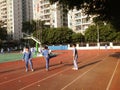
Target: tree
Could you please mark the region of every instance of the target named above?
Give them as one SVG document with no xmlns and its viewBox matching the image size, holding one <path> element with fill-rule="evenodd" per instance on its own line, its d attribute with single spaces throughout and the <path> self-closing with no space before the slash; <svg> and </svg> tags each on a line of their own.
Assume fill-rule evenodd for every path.
<svg viewBox="0 0 120 90">
<path fill-rule="evenodd" d="M 33 33 L 34 31 L 35 29 L 36 31 L 36 22 L 32 20 L 33 21 L 27 21 L 22 23 L 22 32 L 29 34 Z"/>
<path fill-rule="evenodd" d="M 108 24 L 104 25 L 104 24 L 100 22 L 98 25 L 99 33 L 99 41 L 102 42 L 107 42 L 114 41 L 116 37 L 117 34 L 115 33 L 117 33 L 115 29 L 113 28 L 111 24 Z M 92 25 L 86 30 L 85 34 L 85 38 L 87 42 L 97 42 L 98 36 L 97 26 L 96 25 Z"/>
<path fill-rule="evenodd" d="M 71 29 L 63 27 L 64 28 L 54 28 L 49 30 L 48 33 L 47 38 L 47 42 L 48 40 L 50 44 L 61 44 L 70 43 L 71 41 L 71 37 L 73 36 L 71 36 L 73 32 Z"/>
<path fill-rule="evenodd" d="M 0 39 L 2 40 L 6 40 L 7 38 L 7 32 L 5 28 L 0 28 Z"/>
<path fill-rule="evenodd" d="M 46 45 L 55 44 L 62 44 L 71 43 L 72 41 L 72 35 L 73 31 L 71 29 L 64 27 L 62 28 L 51 28 L 43 29 L 42 34 L 42 44 L 48 44 Z"/>
<path fill-rule="evenodd" d="M 90 26 L 85 32 L 85 41 L 88 42 L 96 42 L 97 40 L 97 27 L 94 25 Z"/>
<path fill-rule="evenodd" d="M 78 9 L 83 9 L 86 14 L 91 15 L 97 15 L 97 17 L 101 20 L 107 21 L 112 23 L 115 27 L 119 29 L 120 26 L 119 22 L 120 24 L 120 14 L 119 10 L 120 6 L 119 4 L 119 0 L 113 1 L 115 0 L 49 0 L 51 4 L 56 3 L 54 2 L 59 2 L 61 4 L 65 6 L 70 10 L 75 8 Z"/>
<path fill-rule="evenodd" d="M 117 34 L 116 32 L 116 37 L 115 41 L 118 42 L 120 42 L 120 32 L 118 32 Z"/>
<path fill-rule="evenodd" d="M 73 33 L 72 36 L 72 43 L 79 43 L 84 42 L 84 36 L 80 33 Z"/>
<path fill-rule="evenodd" d="M 1 27 L 4 25 L 4 22 L 0 21 L 0 39 L 2 40 L 6 40 L 7 38 L 7 31 L 5 27 Z"/>
</svg>

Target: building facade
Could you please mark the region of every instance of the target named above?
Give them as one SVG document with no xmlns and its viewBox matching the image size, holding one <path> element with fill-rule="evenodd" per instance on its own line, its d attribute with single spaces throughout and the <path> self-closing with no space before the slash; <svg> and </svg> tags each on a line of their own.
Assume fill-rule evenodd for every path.
<svg viewBox="0 0 120 90">
<path fill-rule="evenodd" d="M 45 22 L 45 25 L 49 25 L 47 26 L 58 28 L 56 27 L 68 26 L 67 23 L 67 13 L 63 12 L 63 8 L 65 8 L 63 6 L 57 3 L 56 3 L 52 5 L 50 4 L 49 0 L 34 0 L 33 3 L 33 16 L 35 20 L 40 20 Z"/>
<path fill-rule="evenodd" d="M 88 19 L 87 20 L 87 16 L 80 10 L 79 11 L 75 9 L 67 13 L 64 6 L 63 6 L 58 3 L 56 3 L 52 5 L 50 4 L 49 0 L 0 0 L 0 21 L 1 19 L 4 23 L 4 27 L 6 27 L 8 35 L 8 39 L 12 39 L 17 40 L 21 39 L 23 37 L 22 32 L 22 23 L 26 21 L 36 20 L 40 20 L 45 22 L 45 25 L 49 25 L 47 26 L 55 28 L 62 27 L 68 27 L 72 29 L 73 31 L 78 32 L 84 33 L 86 28 L 92 23 L 92 18 Z"/>
<path fill-rule="evenodd" d="M 77 10 L 75 9 L 68 12 L 68 27 L 70 28 L 75 32 L 79 32 L 84 34 L 85 30 L 89 27 L 88 26 L 92 24 L 92 17 L 88 18 L 87 19 L 87 14 L 86 16 L 82 10 Z"/>
<path fill-rule="evenodd" d="M 7 27 L 8 37 L 9 35 L 8 39 L 19 40 L 21 37 L 22 39 L 22 30 L 21 32 L 22 28 L 22 9 L 21 11 L 22 5 L 21 0 L 7 0 Z"/>
<path fill-rule="evenodd" d="M 2 26 L 6 28 L 7 26 L 7 0 L 1 0 L 0 3 L 0 19 L 3 23 L 4 21 L 4 26 Z"/>
<path fill-rule="evenodd" d="M 22 4 L 22 9 L 21 7 L 22 11 L 22 16 L 23 22 L 29 21 L 33 20 L 33 1 L 35 0 L 21 0 Z"/>
<path fill-rule="evenodd" d="M 32 0 L 0 0 L 0 15 L 1 19 L 4 23 L 4 27 L 6 27 L 8 35 L 8 40 L 13 40 L 11 39 L 16 40 L 17 40 L 21 39 L 23 35 L 22 34 L 22 22 L 27 21 L 29 21 L 33 19 L 33 7 Z"/>
</svg>

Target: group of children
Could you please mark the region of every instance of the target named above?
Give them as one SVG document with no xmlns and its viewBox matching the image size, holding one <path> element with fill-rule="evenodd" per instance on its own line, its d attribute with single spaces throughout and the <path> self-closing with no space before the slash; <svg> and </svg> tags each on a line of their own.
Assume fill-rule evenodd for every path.
<svg viewBox="0 0 120 90">
<path fill-rule="evenodd" d="M 1 48 L 0 51 L 1 54 L 4 54 L 4 52 L 7 52 L 8 53 L 10 52 L 10 48 L 6 48 L 5 50 L 4 48 Z M 7 49 L 7 50 L 6 49 Z"/>
<path fill-rule="evenodd" d="M 25 50 L 23 54 L 23 61 L 25 62 L 26 72 L 28 72 L 28 63 L 30 66 L 31 71 L 34 71 L 33 67 L 32 58 L 32 53 L 30 49 L 28 48 L 30 47 L 25 47 Z M 49 50 L 47 46 L 46 45 L 42 51 L 42 54 L 44 57 L 46 61 L 46 71 L 49 71 L 49 66 L 50 54 Z M 76 44 L 73 44 L 73 61 L 74 67 L 72 69 L 74 70 L 78 70 L 78 64 L 77 66 L 78 57 L 78 53 L 76 48 Z"/>
</svg>

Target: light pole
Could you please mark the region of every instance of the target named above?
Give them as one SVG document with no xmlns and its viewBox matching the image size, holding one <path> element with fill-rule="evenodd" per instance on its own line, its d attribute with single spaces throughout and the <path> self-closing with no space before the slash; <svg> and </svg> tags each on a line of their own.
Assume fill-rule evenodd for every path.
<svg viewBox="0 0 120 90">
<path fill-rule="evenodd" d="M 99 43 L 99 27 L 97 23 L 97 43 Z"/>
<path fill-rule="evenodd" d="M 100 41 L 99 38 L 100 40 L 99 35 L 100 37 L 99 32 L 99 27 L 97 23 L 97 43 L 99 50 L 100 48 L 100 43 L 99 43 Z"/>
</svg>

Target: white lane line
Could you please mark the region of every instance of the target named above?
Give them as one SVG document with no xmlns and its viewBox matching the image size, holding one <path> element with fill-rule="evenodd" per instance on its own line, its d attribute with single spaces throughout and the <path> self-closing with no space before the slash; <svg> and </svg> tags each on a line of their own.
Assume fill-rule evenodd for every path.
<svg viewBox="0 0 120 90">
<path fill-rule="evenodd" d="M 0 85 L 10 82 L 15 80 L 20 79 L 24 77 L 30 76 L 34 74 L 41 72 L 40 71 L 36 71 L 36 72 L 25 75 L 20 77 L 16 78 L 6 81 L 0 83 Z M 40 70 L 42 71 L 44 70 Z"/>
<path fill-rule="evenodd" d="M 66 71 L 72 67 L 68 67 L 68 68 L 64 70 L 59 72 L 47 77 L 36 82 L 30 84 L 18 90 L 23 90 L 29 87 L 41 82 L 48 79 L 53 77 L 65 71 Z M 92 59 L 95 58 L 94 56 Z M 96 55 L 96 57 L 97 57 L 97 56 Z"/>
<path fill-rule="evenodd" d="M 23 78 L 29 76 L 39 73 L 44 71 L 44 69 L 43 69 L 39 71 L 32 72 L 29 74 L 24 75 L 10 80 L 6 81 L 0 83 L 0 85 L 10 82 Z M 25 73 L 26 73 L 26 72 L 25 71 Z"/>
<path fill-rule="evenodd" d="M 116 65 L 116 66 L 112 75 L 107 86 L 106 90 L 109 90 L 111 84 L 115 74 L 120 61 L 119 62 L 119 58 Z"/>
<path fill-rule="evenodd" d="M 66 88 L 72 84 L 83 76 L 93 69 L 98 65 L 101 63 L 103 62 L 101 62 L 97 64 L 85 72 L 83 74 L 79 76 L 74 80 L 61 89 L 62 90 L 66 89 Z M 104 59 L 109 56 L 110 54 L 106 55 L 105 57 L 101 58 L 102 59 L 103 59 L 102 61 L 106 60 Z M 100 59 L 99 59 L 99 60 L 100 60 Z"/>
<path fill-rule="evenodd" d="M 67 87 L 71 85 L 76 81 L 86 74 L 98 65 L 101 63 L 96 64 L 96 65 L 92 67 L 88 70 L 79 76 L 71 82 L 69 83 L 60 90 L 65 90 Z M 104 57 L 104 59 L 105 59 L 105 58 Z"/>
<path fill-rule="evenodd" d="M 40 72 L 45 71 L 43 70 L 39 71 L 36 71 L 36 72 L 25 75 L 19 77 L 6 81 L 0 83 L 0 85 L 10 82 L 14 81 L 15 80 L 20 79 L 24 77 L 30 76 Z"/>
<path fill-rule="evenodd" d="M 22 76 L 17 78 L 13 79 L 3 82 L 0 83 L 0 85 L 10 82 L 15 80 L 20 79 L 24 77 L 25 77 L 35 74 L 40 72 L 38 71 L 36 72 Z M 96 57 L 99 56 L 98 54 Z M 92 59 L 95 58 L 94 56 Z M 42 69 L 41 71 L 43 71 Z"/>
<path fill-rule="evenodd" d="M 38 81 L 30 84 L 18 90 L 22 90 L 29 87 L 41 82 L 48 79 L 53 77 L 63 72 L 68 70 L 69 68 L 70 70 L 69 66 L 68 68 L 62 71 L 56 73 L 52 75 Z"/>
</svg>

